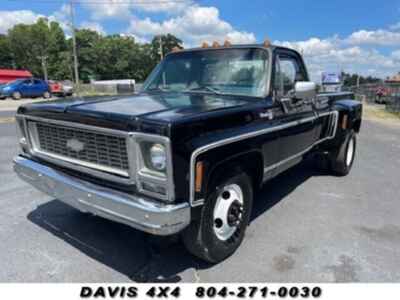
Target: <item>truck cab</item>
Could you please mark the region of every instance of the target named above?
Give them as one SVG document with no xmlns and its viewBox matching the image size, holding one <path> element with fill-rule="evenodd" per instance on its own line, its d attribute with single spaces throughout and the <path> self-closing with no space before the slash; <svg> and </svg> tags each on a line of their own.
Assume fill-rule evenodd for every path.
<svg viewBox="0 0 400 300">
<path fill-rule="evenodd" d="M 253 45 L 215 45 L 211 47 L 205 44 L 200 48 L 173 51 L 152 71 L 138 95 L 85 100 L 80 98 L 23 105 L 18 110 L 17 119 L 20 130 L 21 154 L 14 159 L 14 169 L 21 178 L 40 190 L 80 210 L 125 224 L 150 234 L 166 236 L 180 234 L 187 249 L 201 259 L 215 263 L 223 260 L 235 252 L 242 242 L 250 219 L 254 193 L 265 182 L 297 164 L 312 154 L 322 161 L 322 166 L 336 176 L 345 176 L 351 171 L 356 151 L 356 137 L 361 127 L 362 105 L 349 93 L 317 94 L 317 85 L 311 82 L 303 59 L 297 51 L 268 43 Z"/>
</svg>

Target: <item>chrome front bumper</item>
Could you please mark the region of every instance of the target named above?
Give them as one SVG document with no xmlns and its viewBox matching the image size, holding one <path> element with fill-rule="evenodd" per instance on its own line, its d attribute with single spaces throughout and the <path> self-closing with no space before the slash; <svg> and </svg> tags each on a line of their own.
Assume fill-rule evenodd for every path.
<svg viewBox="0 0 400 300">
<path fill-rule="evenodd" d="M 188 203 L 176 205 L 160 204 L 145 197 L 132 195 L 120 192 L 84 181 L 68 175 L 28 159 L 19 156 L 14 158 L 14 169 L 20 178 L 33 186 L 39 190 L 49 195 L 70 205 L 83 212 L 89 212 L 102 217 L 121 223 L 125 224 L 142 231 L 156 235 L 170 235 L 178 232 L 185 228 L 190 222 L 190 207 Z"/>
</svg>

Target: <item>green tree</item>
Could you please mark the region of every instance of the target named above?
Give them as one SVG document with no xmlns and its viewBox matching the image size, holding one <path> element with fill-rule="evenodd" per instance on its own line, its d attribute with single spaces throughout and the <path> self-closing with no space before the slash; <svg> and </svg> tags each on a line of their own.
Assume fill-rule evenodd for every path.
<svg viewBox="0 0 400 300">
<path fill-rule="evenodd" d="M 13 57 L 11 51 L 8 37 L 6 35 L 0 34 L 0 68 L 10 68 L 10 69 L 14 67 Z"/>
<path fill-rule="evenodd" d="M 79 63 L 78 67 L 80 79 L 86 82 L 90 80 L 91 77 L 96 77 L 98 65 L 105 59 L 99 55 L 98 48 L 102 36 L 98 32 L 87 29 L 81 29 L 76 31 L 76 35 L 77 53 Z"/>
<path fill-rule="evenodd" d="M 342 73 L 343 85 L 347 87 L 356 86 L 358 82 L 360 84 L 365 84 L 378 83 L 382 81 L 382 79 L 370 76 L 366 77 L 364 77 L 358 74 L 351 74 L 343 72 Z"/>
<path fill-rule="evenodd" d="M 33 60 L 37 60 L 38 64 L 40 64 L 41 68 L 41 73 L 42 77 L 46 80 L 48 79 L 48 62 L 49 56 L 50 34 L 50 30 L 48 20 L 44 18 L 40 18 L 35 24 L 31 25 L 30 30 L 30 35 L 33 42 L 31 45 L 33 54 L 34 54 Z"/>
<path fill-rule="evenodd" d="M 176 47 L 182 48 L 182 42 L 183 41 L 171 34 L 166 34 L 168 35 L 159 35 L 154 37 L 151 43 L 152 47 L 152 50 L 153 58 L 159 61 L 161 57 L 160 48 L 160 41 L 161 39 L 162 47 L 162 52 L 163 56 L 164 56 L 169 53 Z"/>
<path fill-rule="evenodd" d="M 160 60 L 160 38 L 162 42 L 162 49 L 164 56 L 175 47 L 181 47 L 182 41 L 176 37 L 170 34 L 154 37 L 151 43 L 138 44 L 133 37 L 116 35 L 104 36 L 95 31 L 87 29 L 76 30 L 76 36 L 79 74 L 82 81 L 87 82 L 91 79 L 115 79 L 132 78 L 139 82 L 144 81 Z M 30 70 L 37 77 L 46 77 L 57 80 L 73 79 L 72 39 L 67 39 L 59 23 L 42 18 L 32 25 L 18 24 L 11 28 L 7 35 L 0 35 L 0 67 L 11 67 Z"/>
<path fill-rule="evenodd" d="M 11 52 L 14 59 L 16 69 L 27 69 L 31 71 L 34 75 L 38 76 L 40 73 L 40 65 L 37 64 L 37 59 L 34 58 L 35 54 L 31 45 L 35 42 L 32 37 L 31 26 L 23 24 L 18 24 L 8 31 L 8 38 Z"/>
<path fill-rule="evenodd" d="M 66 57 L 65 53 L 68 49 L 64 33 L 60 26 L 57 22 L 49 22 L 44 18 L 40 18 L 36 23 L 31 25 L 19 24 L 10 29 L 8 33 L 8 39 L 15 67 L 30 70 L 34 76 L 45 78 L 62 79 L 70 73 L 65 63 L 60 62 Z"/>
<path fill-rule="evenodd" d="M 49 42 L 47 51 L 48 53 L 48 60 L 47 58 L 49 78 L 56 80 L 68 79 L 72 79 L 70 70 L 71 60 L 71 53 L 72 49 L 68 47 L 68 44 L 64 32 L 60 26 L 58 22 L 51 22 L 49 25 Z"/>
</svg>

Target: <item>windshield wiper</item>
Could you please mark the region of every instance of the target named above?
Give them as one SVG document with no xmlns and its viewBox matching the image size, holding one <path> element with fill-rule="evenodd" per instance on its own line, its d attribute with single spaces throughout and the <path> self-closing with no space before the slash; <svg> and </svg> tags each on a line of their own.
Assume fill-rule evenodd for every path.
<svg viewBox="0 0 400 300">
<path fill-rule="evenodd" d="M 169 92 L 170 90 L 170 89 L 166 87 L 156 87 L 152 88 L 149 88 L 144 91 L 154 91 Z"/>
<path fill-rule="evenodd" d="M 221 91 L 215 88 L 208 86 L 201 86 L 199 87 L 191 88 L 184 91 L 185 92 L 210 92 L 217 95 L 225 95 Z"/>
</svg>

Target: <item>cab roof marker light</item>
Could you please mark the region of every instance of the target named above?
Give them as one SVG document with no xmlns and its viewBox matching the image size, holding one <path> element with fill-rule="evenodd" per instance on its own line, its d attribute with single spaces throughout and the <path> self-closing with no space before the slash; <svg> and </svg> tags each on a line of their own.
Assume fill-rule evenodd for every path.
<svg viewBox="0 0 400 300">
<path fill-rule="evenodd" d="M 271 43 L 269 39 L 267 37 L 263 43 L 263 46 L 267 48 L 271 47 Z"/>
<path fill-rule="evenodd" d="M 204 48 L 209 48 L 209 44 L 207 42 L 203 42 L 201 47 Z"/>
<path fill-rule="evenodd" d="M 224 45 L 224 47 L 228 47 L 232 46 L 231 42 L 229 40 L 225 40 Z"/>
<path fill-rule="evenodd" d="M 220 44 L 216 41 L 214 41 L 212 45 L 213 48 L 219 48 L 220 46 Z"/>
</svg>

